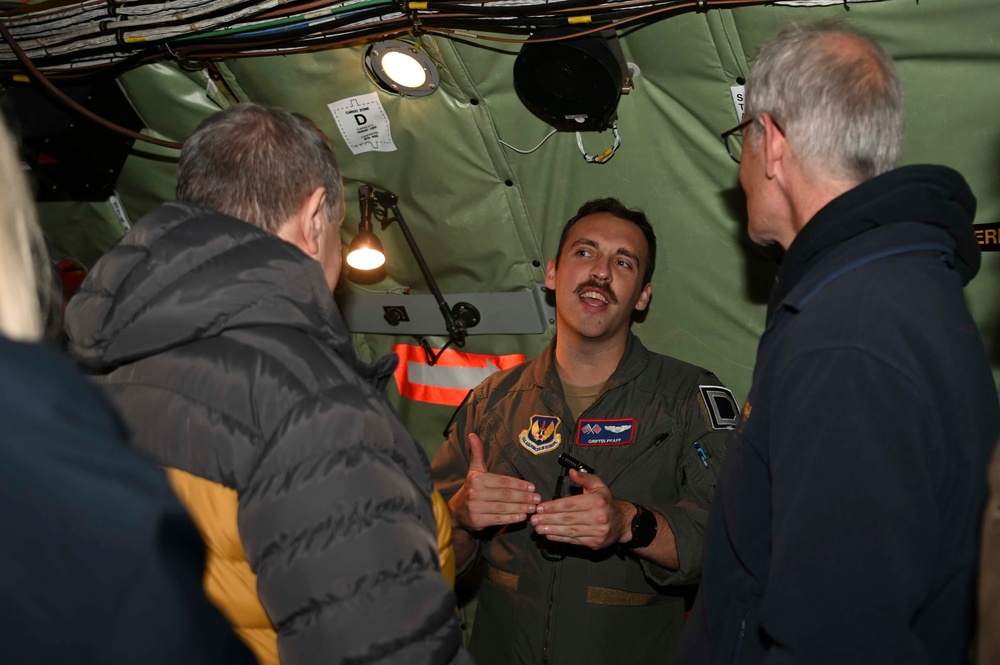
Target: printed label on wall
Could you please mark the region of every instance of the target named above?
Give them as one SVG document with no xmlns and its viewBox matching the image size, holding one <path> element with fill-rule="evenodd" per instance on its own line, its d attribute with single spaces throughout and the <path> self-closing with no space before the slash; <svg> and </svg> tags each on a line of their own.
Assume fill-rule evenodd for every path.
<svg viewBox="0 0 1000 665">
<path fill-rule="evenodd" d="M 391 152 L 397 149 L 392 139 L 389 119 L 376 93 L 347 98 L 330 104 L 328 108 L 333 116 L 344 139 L 353 154 L 358 154 L 371 151 Z"/>
<path fill-rule="evenodd" d="M 113 193 L 109 198 L 109 203 L 118 220 L 123 232 L 127 233 L 132 228 L 132 224 L 128 215 L 117 193 Z"/>
<path fill-rule="evenodd" d="M 976 238 L 982 252 L 1000 252 L 1000 222 L 995 223 L 977 224 L 974 225 Z"/>
<path fill-rule="evenodd" d="M 737 118 L 741 122 L 743 122 L 745 110 L 745 86 L 741 85 L 737 85 L 735 86 L 731 86 L 731 93 Z"/>
</svg>

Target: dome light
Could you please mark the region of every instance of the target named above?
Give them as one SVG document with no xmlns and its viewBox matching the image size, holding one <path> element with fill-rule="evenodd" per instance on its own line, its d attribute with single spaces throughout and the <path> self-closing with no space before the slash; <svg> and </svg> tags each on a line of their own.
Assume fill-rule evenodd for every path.
<svg viewBox="0 0 1000 665">
<path fill-rule="evenodd" d="M 388 40 L 371 44 L 365 54 L 365 66 L 375 81 L 383 90 L 405 96 L 420 97 L 432 94 L 439 87 L 440 77 L 437 68 L 426 53 L 415 45 L 396 40 Z"/>
</svg>

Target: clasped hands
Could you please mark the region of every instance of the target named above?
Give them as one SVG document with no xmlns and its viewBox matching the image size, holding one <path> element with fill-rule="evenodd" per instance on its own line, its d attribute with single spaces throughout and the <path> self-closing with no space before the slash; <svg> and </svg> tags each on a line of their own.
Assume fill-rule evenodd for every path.
<svg viewBox="0 0 1000 665">
<path fill-rule="evenodd" d="M 471 533 L 488 527 L 529 521 L 536 532 L 552 541 L 584 546 L 595 550 L 609 547 L 631 534 L 630 525 L 632 506 L 627 502 L 615 499 L 610 490 L 596 474 L 587 474 L 574 469 L 569 471 L 570 480 L 583 488 L 583 493 L 544 502 L 534 484 L 522 479 L 491 473 L 486 469 L 482 441 L 476 433 L 469 433 L 468 438 L 470 449 L 470 464 L 465 483 L 449 502 L 454 524 Z"/>
</svg>

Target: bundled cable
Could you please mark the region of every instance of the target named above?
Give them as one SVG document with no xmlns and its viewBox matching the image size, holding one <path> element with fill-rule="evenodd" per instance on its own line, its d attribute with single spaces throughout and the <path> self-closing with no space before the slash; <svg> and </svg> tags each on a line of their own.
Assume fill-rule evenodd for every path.
<svg viewBox="0 0 1000 665">
<path fill-rule="evenodd" d="M 116 71 L 162 58 L 177 58 L 189 63 L 202 59 L 245 57 L 264 54 L 287 54 L 342 46 L 402 34 L 436 33 L 485 40 L 525 42 L 527 34 L 539 28 L 586 23 L 615 28 L 652 22 L 677 13 L 772 3 L 768 0 L 539 0 L 431 0 L 424 2 L 381 0 L 167 0 L 159 3 L 130 0 L 87 0 L 76 3 L 54 0 L 0 11 L 0 21 L 8 35 L 0 45 L 0 71 L 22 75 L 26 69 L 12 47 L 11 40 L 38 69 L 50 77 L 75 76 L 82 70 L 90 74 L 114 67 Z M 846 4 L 847 0 L 788 0 L 799 5 Z M 495 33 L 512 33 L 510 39 Z M 881 0 L 849 0 L 855 3 Z"/>
</svg>

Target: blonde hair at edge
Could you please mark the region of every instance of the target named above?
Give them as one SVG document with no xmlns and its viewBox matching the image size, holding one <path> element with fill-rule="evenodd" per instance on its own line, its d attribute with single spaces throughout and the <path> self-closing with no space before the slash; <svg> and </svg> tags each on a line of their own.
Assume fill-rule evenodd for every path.
<svg viewBox="0 0 1000 665">
<path fill-rule="evenodd" d="M 42 296 L 47 293 L 48 283 L 44 277 L 47 266 L 47 254 L 36 216 L 33 200 L 15 148 L 14 140 L 5 125 L 0 121 L 0 182 L 2 186 L 0 197 L 0 264 L 5 271 L 0 283 L 0 334 L 19 341 L 38 341 L 43 335 Z"/>
</svg>

